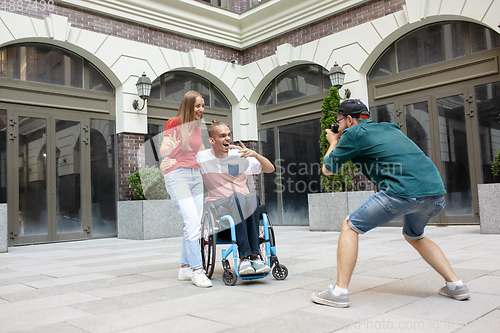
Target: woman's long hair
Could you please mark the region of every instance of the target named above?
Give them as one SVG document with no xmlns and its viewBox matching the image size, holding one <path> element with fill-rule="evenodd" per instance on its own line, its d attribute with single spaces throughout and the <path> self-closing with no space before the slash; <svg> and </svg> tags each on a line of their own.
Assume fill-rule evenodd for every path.
<svg viewBox="0 0 500 333">
<path fill-rule="evenodd" d="M 191 147 L 189 145 L 189 136 L 195 126 L 200 126 L 201 120 L 196 121 L 194 108 L 196 101 L 196 97 L 203 97 L 201 94 L 195 91 L 189 91 L 183 96 L 177 115 L 180 119 L 181 127 L 181 134 L 182 150 L 186 151 L 190 151 Z"/>
</svg>

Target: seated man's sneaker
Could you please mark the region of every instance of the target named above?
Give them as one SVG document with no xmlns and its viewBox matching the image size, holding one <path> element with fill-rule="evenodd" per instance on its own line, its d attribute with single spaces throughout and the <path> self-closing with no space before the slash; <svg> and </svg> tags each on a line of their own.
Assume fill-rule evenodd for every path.
<svg viewBox="0 0 500 333">
<path fill-rule="evenodd" d="M 271 270 L 271 268 L 265 264 L 261 258 L 257 257 L 258 258 L 251 259 L 251 263 L 254 269 L 256 274 L 265 274 L 270 272 Z"/>
<path fill-rule="evenodd" d="M 312 301 L 319 304 L 331 306 L 341 308 L 345 308 L 350 306 L 349 295 L 345 294 L 337 296 L 334 295 L 332 291 L 332 286 L 329 286 L 329 288 L 323 292 L 315 293 L 311 295 Z"/>
<path fill-rule="evenodd" d="M 247 258 L 242 258 L 244 259 L 241 259 L 238 269 L 238 274 L 241 276 L 255 274 L 255 270 L 252 266 L 252 265 L 251 261 Z"/>
<path fill-rule="evenodd" d="M 199 287 L 205 288 L 209 287 L 213 287 L 211 282 L 205 274 L 204 270 L 202 269 L 197 269 L 199 270 L 194 270 L 192 273 L 192 277 L 191 279 L 192 283 Z"/>
<path fill-rule="evenodd" d="M 189 268 L 180 268 L 179 271 L 178 276 L 178 280 L 181 281 L 191 281 L 192 277 L 192 270 Z"/>
<path fill-rule="evenodd" d="M 465 300 L 471 297 L 468 289 L 465 284 L 458 286 L 453 290 L 446 286 L 442 287 L 439 291 L 439 294 L 445 296 L 453 298 L 457 300 Z"/>
</svg>

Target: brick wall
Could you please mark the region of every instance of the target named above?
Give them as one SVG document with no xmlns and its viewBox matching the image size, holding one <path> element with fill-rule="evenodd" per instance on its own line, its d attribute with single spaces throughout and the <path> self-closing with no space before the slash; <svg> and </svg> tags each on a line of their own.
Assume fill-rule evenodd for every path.
<svg viewBox="0 0 500 333">
<path fill-rule="evenodd" d="M 157 46 L 182 52 L 187 52 L 194 48 L 204 50 L 207 57 L 223 61 L 229 62 L 233 59 L 239 59 L 240 52 L 231 48 L 204 41 L 197 39 L 185 37 L 175 33 L 169 32 L 128 21 L 122 20 L 109 16 L 75 7 L 59 4 L 55 2 L 53 10 L 49 11 L 35 11 L 27 8 L 27 1 L 24 1 L 24 7 L 22 11 L 12 10 L 11 12 L 30 17 L 34 17 L 39 19 L 43 19 L 52 13 L 58 15 L 67 17 L 69 22 L 74 27 L 95 32 Z"/>
<path fill-rule="evenodd" d="M 239 64 L 244 65 L 275 54 L 277 46 L 287 42 L 295 47 L 375 19 L 401 10 L 406 0 L 374 0 L 347 10 L 319 21 L 294 30 L 265 42 L 259 44 L 242 51 L 238 51 L 230 48 L 201 40 L 187 37 L 174 33 L 123 20 L 71 6 L 55 3 L 52 11 L 40 11 L 27 10 L 26 1 L 22 11 L 13 10 L 13 12 L 31 17 L 42 19 L 52 13 L 67 17 L 69 21 L 74 27 L 131 40 L 179 51 L 186 52 L 194 48 L 204 50 L 208 58 L 229 62 L 233 59 L 237 59 Z M 247 0 L 233 0 L 233 5 L 242 10 L 247 6 Z"/>
<path fill-rule="evenodd" d="M 122 133 L 117 134 L 118 156 L 119 197 L 119 201 L 131 200 L 133 199 L 132 190 L 127 181 L 128 176 L 145 166 L 145 154 L 143 149 L 140 148 L 144 146 L 144 135 L 138 134 L 133 134 Z"/>
<path fill-rule="evenodd" d="M 239 63 L 244 64 L 248 64 L 275 54 L 277 46 L 287 43 L 296 47 L 321 38 L 353 27 L 396 12 L 402 10 L 402 6 L 405 4 L 406 0 L 374 0 L 339 13 L 319 21 L 291 31 L 287 33 L 247 49 L 243 51 Z"/>
</svg>

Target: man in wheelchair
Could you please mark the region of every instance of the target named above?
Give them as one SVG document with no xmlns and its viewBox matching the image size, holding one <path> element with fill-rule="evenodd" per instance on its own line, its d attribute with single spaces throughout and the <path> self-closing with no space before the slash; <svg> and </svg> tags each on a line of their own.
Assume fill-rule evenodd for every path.
<svg viewBox="0 0 500 333">
<path fill-rule="evenodd" d="M 260 257 L 259 236 L 259 230 L 260 214 L 259 209 L 260 201 L 257 195 L 250 192 L 246 183 L 248 175 L 258 174 L 261 172 L 270 173 L 275 170 L 274 165 L 267 159 L 253 150 L 249 149 L 240 141 L 240 146 L 231 145 L 231 132 L 226 124 L 214 121 L 208 130 L 209 138 L 212 148 L 197 153 L 197 161 L 201 167 L 202 176 L 208 192 L 205 202 L 212 201 L 217 211 L 223 211 L 233 217 L 235 225 L 236 237 L 240 262 L 238 269 L 239 275 L 264 274 L 271 270 Z"/>
</svg>

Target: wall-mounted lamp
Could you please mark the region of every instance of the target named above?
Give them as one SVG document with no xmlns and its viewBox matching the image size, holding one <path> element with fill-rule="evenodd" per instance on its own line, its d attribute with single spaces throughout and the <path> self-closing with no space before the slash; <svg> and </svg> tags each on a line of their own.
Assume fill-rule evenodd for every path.
<svg viewBox="0 0 500 333">
<path fill-rule="evenodd" d="M 137 110 L 141 111 L 144 107 L 146 103 L 147 98 L 149 97 L 152 85 L 152 84 L 151 80 L 147 77 L 145 73 L 143 73 L 141 77 L 138 80 L 136 84 L 137 91 L 138 95 L 143 101 L 143 105 L 140 109 L 138 108 L 139 104 L 138 100 L 134 100 L 132 104 L 134 109 Z"/>
<path fill-rule="evenodd" d="M 328 74 L 329 77 L 333 86 L 340 90 L 340 88 L 344 85 L 345 73 L 342 69 L 343 68 L 339 67 L 337 63 L 335 62 L 334 66 L 333 66 Z M 345 94 L 344 99 L 346 99 L 350 98 L 351 93 L 349 89 L 345 89 Z"/>
</svg>

